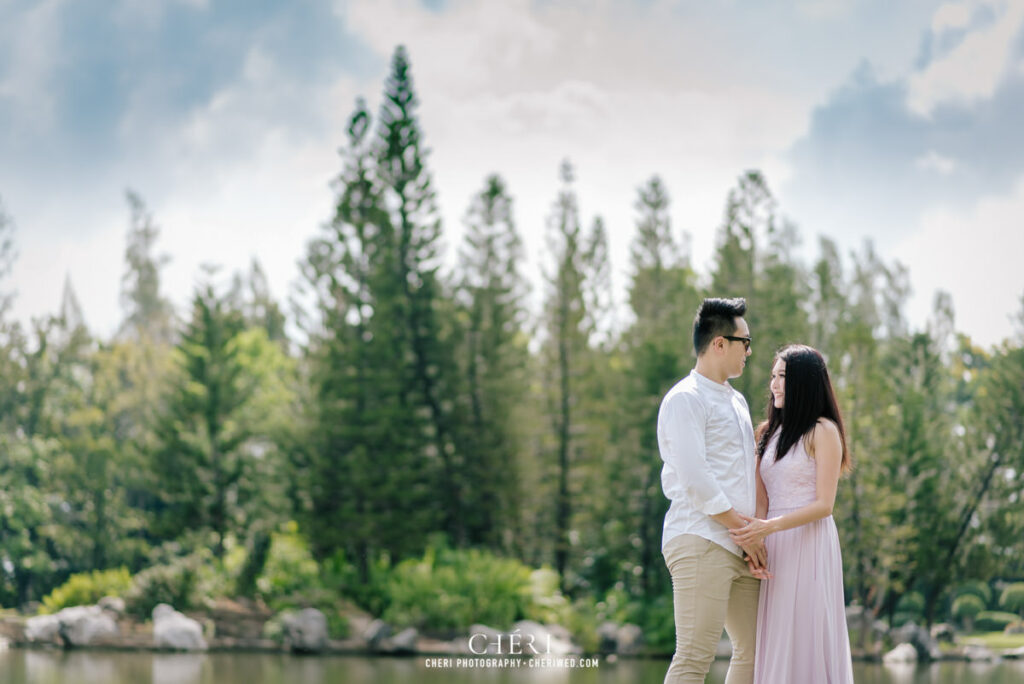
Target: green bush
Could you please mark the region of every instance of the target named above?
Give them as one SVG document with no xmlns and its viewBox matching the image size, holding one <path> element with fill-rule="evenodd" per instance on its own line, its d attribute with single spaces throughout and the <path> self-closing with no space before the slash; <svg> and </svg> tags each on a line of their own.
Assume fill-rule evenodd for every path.
<svg viewBox="0 0 1024 684">
<path fill-rule="evenodd" d="M 983 611 L 976 616 L 974 624 L 977 631 L 1002 631 L 1009 625 L 1018 620 L 1018 616 L 1012 613 L 993 611 Z"/>
<path fill-rule="evenodd" d="M 103 570 L 71 575 L 64 584 L 56 588 L 43 599 L 42 613 L 53 613 L 70 606 L 91 605 L 96 603 L 105 596 L 122 596 L 132 585 L 132 578 L 127 568 L 122 567 L 117 569 Z"/>
<path fill-rule="evenodd" d="M 896 613 L 902 613 L 909 614 L 913 616 L 920 616 L 923 614 L 925 601 L 922 594 L 916 591 L 905 593 L 902 595 L 896 605 Z"/>
<path fill-rule="evenodd" d="M 977 595 L 970 593 L 957 596 L 952 605 L 952 614 L 955 619 L 959 621 L 970 629 L 973 627 L 974 620 L 985 608 L 983 601 Z"/>
<path fill-rule="evenodd" d="M 430 547 L 422 558 L 403 561 L 393 569 L 387 584 L 390 603 L 384 614 L 385 620 L 399 626 L 412 626 L 429 631 L 444 632 L 467 628 L 476 622 L 502 629 L 526 615 L 531 601 L 531 569 L 518 561 L 501 558 L 479 550 L 454 550 Z"/>
<path fill-rule="evenodd" d="M 375 616 L 383 615 L 390 603 L 390 597 L 388 593 L 388 585 L 391 569 L 390 559 L 386 556 L 380 556 L 368 563 L 367 578 L 362 577 L 358 568 L 347 559 L 343 551 L 339 550 L 333 555 L 322 562 L 320 568 L 322 585 L 326 588 L 348 598 L 358 606 Z"/>
<path fill-rule="evenodd" d="M 297 526 L 290 522 L 285 531 L 272 534 L 271 545 L 261 573 L 256 580 L 256 588 L 268 605 L 276 610 L 286 607 L 291 607 L 296 603 L 288 597 L 300 594 L 304 594 L 321 589 L 319 566 L 311 554 L 307 541 L 298 533 Z"/>
<path fill-rule="evenodd" d="M 969 594 L 977 596 L 983 603 L 985 607 L 990 606 L 993 598 L 991 589 L 986 582 L 979 580 L 969 580 L 957 586 L 954 592 L 954 598 Z"/>
<path fill-rule="evenodd" d="M 168 563 L 150 567 L 136 574 L 129 589 L 124 596 L 127 612 L 142 618 L 149 618 L 156 605 L 166 603 L 181 611 L 195 607 L 199 601 L 199 589 L 200 567 L 204 564 L 198 554 L 175 559 Z"/>
<path fill-rule="evenodd" d="M 999 601 L 999 606 L 1006 611 L 1016 613 L 1024 618 L 1024 583 L 1018 582 L 1007 585 L 1002 592 Z"/>
</svg>

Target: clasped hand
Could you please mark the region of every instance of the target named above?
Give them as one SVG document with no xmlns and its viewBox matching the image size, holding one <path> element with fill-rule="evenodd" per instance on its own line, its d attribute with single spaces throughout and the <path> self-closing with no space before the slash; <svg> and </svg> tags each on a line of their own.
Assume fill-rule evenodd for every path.
<svg viewBox="0 0 1024 684">
<path fill-rule="evenodd" d="M 749 569 L 754 576 L 760 579 L 770 579 L 772 575 L 767 568 L 767 554 L 763 539 L 768 535 L 768 526 L 766 521 L 740 514 L 740 517 L 747 523 L 742 527 L 730 529 L 730 536 L 735 543 L 743 549 Z"/>
</svg>

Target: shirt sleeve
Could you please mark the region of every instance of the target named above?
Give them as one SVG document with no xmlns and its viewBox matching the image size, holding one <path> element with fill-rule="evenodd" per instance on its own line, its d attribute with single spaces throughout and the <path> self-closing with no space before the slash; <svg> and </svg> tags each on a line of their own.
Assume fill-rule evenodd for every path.
<svg viewBox="0 0 1024 684">
<path fill-rule="evenodd" d="M 662 458 L 676 473 L 678 480 L 691 504 L 706 515 L 714 515 L 728 511 L 732 506 L 712 472 L 706 460 L 705 409 L 696 397 L 681 392 L 667 402 L 662 431 L 663 441 Z"/>
</svg>

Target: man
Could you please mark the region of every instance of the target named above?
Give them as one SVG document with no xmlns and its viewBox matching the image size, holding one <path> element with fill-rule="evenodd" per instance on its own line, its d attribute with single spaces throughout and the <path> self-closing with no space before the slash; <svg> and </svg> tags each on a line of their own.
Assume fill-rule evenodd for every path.
<svg viewBox="0 0 1024 684">
<path fill-rule="evenodd" d="M 703 682 L 712 662 L 724 626 L 734 647 L 725 684 L 750 684 L 753 679 L 756 620 L 760 578 L 766 577 L 764 542 L 742 550 L 730 538 L 728 529 L 743 526 L 740 514 L 749 515 L 756 510 L 755 447 L 749 408 L 743 396 L 728 384 L 728 379 L 740 376 L 750 353 L 751 335 L 745 319 L 746 300 L 710 298 L 702 302 L 693 324 L 693 343 L 697 358 L 696 367 L 664 396 L 658 413 L 657 434 L 662 461 L 662 489 L 671 503 L 664 521 L 662 549 L 673 583 L 676 648 L 665 682 Z"/>
</svg>

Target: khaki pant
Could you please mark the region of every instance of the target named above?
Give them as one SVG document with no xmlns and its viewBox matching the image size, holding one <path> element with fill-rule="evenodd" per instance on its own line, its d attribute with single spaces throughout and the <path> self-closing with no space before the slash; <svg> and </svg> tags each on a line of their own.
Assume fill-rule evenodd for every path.
<svg viewBox="0 0 1024 684">
<path fill-rule="evenodd" d="M 724 627 L 732 643 L 732 656 L 725 684 L 750 684 L 753 680 L 757 610 L 761 581 L 751 575 L 744 560 L 719 545 L 696 535 L 684 534 L 670 540 L 663 551 L 673 584 L 676 649 L 665 679 L 666 684 L 703 683 L 712 662 Z"/>
</svg>

